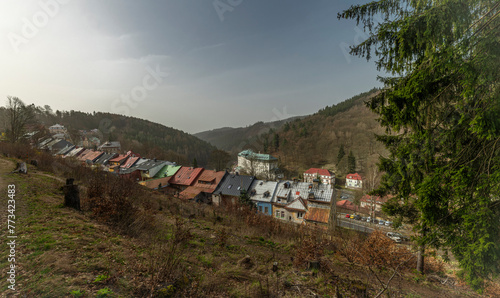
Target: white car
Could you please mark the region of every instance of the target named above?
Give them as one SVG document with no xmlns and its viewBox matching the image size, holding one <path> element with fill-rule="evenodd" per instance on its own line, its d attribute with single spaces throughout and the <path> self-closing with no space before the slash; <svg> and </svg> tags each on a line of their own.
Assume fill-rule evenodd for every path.
<svg viewBox="0 0 500 298">
<path fill-rule="evenodd" d="M 397 243 L 403 242 L 402 241 L 401 237 L 397 236 L 398 233 L 391 232 L 387 232 L 386 235 L 392 240 Z"/>
</svg>

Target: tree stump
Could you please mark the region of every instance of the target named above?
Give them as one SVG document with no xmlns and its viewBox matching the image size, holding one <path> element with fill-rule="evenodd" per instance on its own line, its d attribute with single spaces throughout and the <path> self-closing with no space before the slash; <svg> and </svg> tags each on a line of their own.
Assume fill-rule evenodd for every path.
<svg viewBox="0 0 500 298">
<path fill-rule="evenodd" d="M 65 197 L 64 206 L 73 208 L 77 210 L 81 210 L 80 205 L 79 189 L 78 186 L 73 184 L 74 180 L 73 178 L 69 178 L 66 180 L 66 184 L 63 188 L 64 193 Z"/>
</svg>

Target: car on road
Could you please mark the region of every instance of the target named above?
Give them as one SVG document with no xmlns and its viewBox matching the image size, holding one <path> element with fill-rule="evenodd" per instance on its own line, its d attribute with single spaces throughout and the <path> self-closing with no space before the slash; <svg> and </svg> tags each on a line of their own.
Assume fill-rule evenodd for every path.
<svg viewBox="0 0 500 298">
<path fill-rule="evenodd" d="M 379 225 L 385 225 L 385 221 L 383 220 L 379 220 Z"/>
<path fill-rule="evenodd" d="M 386 233 L 387 237 L 388 237 L 395 242 L 398 243 L 402 242 L 401 236 L 400 238 L 398 235 L 399 233 L 392 232 L 388 232 Z"/>
<path fill-rule="evenodd" d="M 351 214 L 350 217 L 352 219 L 354 219 L 355 215 Z"/>
<path fill-rule="evenodd" d="M 385 226 L 392 226 L 393 222 L 389 221 L 386 221 L 385 224 Z"/>
<path fill-rule="evenodd" d="M 346 214 L 345 218 L 350 218 L 350 215 L 348 214 Z"/>
<path fill-rule="evenodd" d="M 409 241 L 410 239 L 409 237 L 405 236 L 398 232 L 391 232 L 394 236 L 398 237 L 403 241 Z"/>
<path fill-rule="evenodd" d="M 360 220 L 363 218 L 359 215 L 355 215 L 354 218 L 356 220 Z"/>
</svg>

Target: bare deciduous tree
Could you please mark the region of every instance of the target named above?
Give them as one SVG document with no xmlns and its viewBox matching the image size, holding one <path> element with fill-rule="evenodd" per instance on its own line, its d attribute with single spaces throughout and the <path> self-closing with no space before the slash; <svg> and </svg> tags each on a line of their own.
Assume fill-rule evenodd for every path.
<svg viewBox="0 0 500 298">
<path fill-rule="evenodd" d="M 7 107 L 8 126 L 7 130 L 7 134 L 9 141 L 13 143 L 17 142 L 21 139 L 24 134 L 27 125 L 35 123 L 35 108 L 33 104 L 28 106 L 25 105 L 24 102 L 17 97 L 8 96 Z"/>
</svg>

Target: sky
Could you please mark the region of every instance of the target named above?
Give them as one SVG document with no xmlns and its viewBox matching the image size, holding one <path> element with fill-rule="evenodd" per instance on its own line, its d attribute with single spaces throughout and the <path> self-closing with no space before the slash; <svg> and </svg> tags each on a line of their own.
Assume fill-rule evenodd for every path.
<svg viewBox="0 0 500 298">
<path fill-rule="evenodd" d="M 106 1 L 46 0 L 31 1 L 1 0 L 0 5 L 0 104 L 8 96 L 17 96 L 26 103 L 40 106 L 49 105 L 54 110 L 70 110 L 111 112 L 145 119 L 192 133 L 223 127 L 240 127 L 250 125 L 258 121 L 273 121 L 295 116 L 311 114 L 326 106 L 338 103 L 360 93 L 382 85 L 376 79 L 378 74 L 374 62 L 348 55 L 348 46 L 361 42 L 367 35 L 352 21 L 337 19 L 337 13 L 363 1 L 299 0 L 181 0 L 147 1 L 115 0 Z"/>
</svg>

